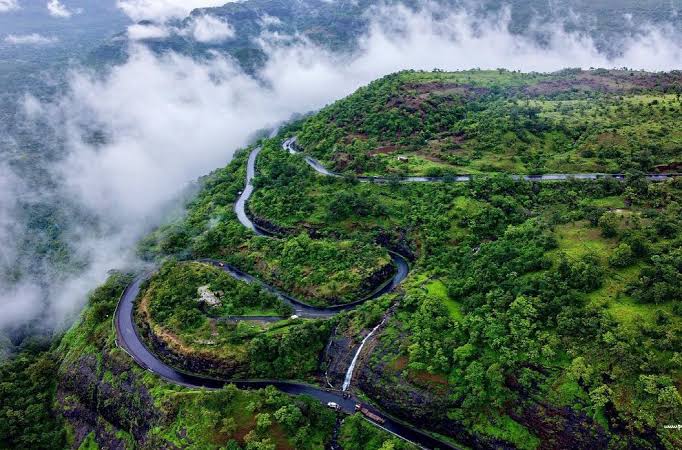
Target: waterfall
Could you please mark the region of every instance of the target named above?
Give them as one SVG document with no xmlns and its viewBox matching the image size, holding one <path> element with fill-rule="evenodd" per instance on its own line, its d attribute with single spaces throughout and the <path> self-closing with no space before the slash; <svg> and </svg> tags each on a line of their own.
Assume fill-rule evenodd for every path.
<svg viewBox="0 0 682 450">
<path fill-rule="evenodd" d="M 342 391 L 346 391 L 349 387 L 352 380 L 354 370 L 358 359 L 365 344 L 368 340 L 386 320 L 386 317 L 362 340 L 361 344 L 356 352 L 348 369 L 342 386 Z"/>
</svg>

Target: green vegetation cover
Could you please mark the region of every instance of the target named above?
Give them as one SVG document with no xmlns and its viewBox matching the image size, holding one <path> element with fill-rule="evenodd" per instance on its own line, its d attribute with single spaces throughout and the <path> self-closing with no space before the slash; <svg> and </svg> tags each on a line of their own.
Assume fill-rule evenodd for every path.
<svg viewBox="0 0 682 450">
<path fill-rule="evenodd" d="M 645 171 L 680 169 L 682 161 L 682 104 L 680 98 L 681 73 L 663 73 L 655 74 L 631 71 L 567 70 L 552 74 L 525 74 L 500 70 L 448 73 L 405 72 L 387 76 L 324 109 L 305 123 L 298 136 L 301 147 L 336 171 L 358 174 L 408 174 L 438 176 L 455 173 L 503 172 L 520 174 L 594 172 L 618 173 L 633 169 Z"/>
<path fill-rule="evenodd" d="M 232 207 L 244 185 L 247 151 L 202 180 L 202 189 L 181 221 L 162 227 L 142 242 L 140 252 L 161 265 L 143 288 L 136 304 L 136 321 L 158 357 L 188 372 L 225 377 L 272 377 L 340 387 L 350 360 L 367 333 L 381 323 L 363 349 L 351 385 L 351 392 L 380 411 L 462 448 L 680 448 L 682 439 L 676 425 L 682 423 L 682 178 L 651 182 L 646 172 L 670 172 L 679 160 L 679 75 L 617 71 L 565 72 L 548 75 L 501 72 L 404 73 L 388 76 L 317 114 L 285 127 L 277 138 L 263 140 L 248 214 L 277 235 L 258 238 L 238 223 Z M 2 440 L 17 448 L 65 444 L 203 448 L 322 448 L 334 441 L 344 448 L 411 448 L 408 444 L 372 426 L 361 415 L 343 416 L 307 397 L 289 397 L 270 388 L 256 391 L 190 389 L 170 384 L 136 366 L 116 344 L 111 321 L 119 296 L 132 277 L 116 274 L 93 294 L 80 322 L 65 335 L 58 349 L 38 351 L 1 368 L 28 374 L 2 384 Z M 293 318 L 276 297 L 253 285 L 234 280 L 220 268 L 192 261 L 207 256 L 229 263 L 285 291 L 321 305 L 353 302 L 387 281 L 393 273 L 389 249 L 410 259 L 409 275 L 398 288 L 355 309 L 325 318 Z M 354 173 L 393 173 L 397 153 L 451 171 L 480 172 L 469 183 L 360 183 Z M 517 181 L 508 174 L 551 170 L 567 172 L 624 171 L 624 179 L 542 182 Z M 289 136 L 298 136 L 302 150 L 347 173 L 342 177 L 323 177 L 307 165 L 302 155 L 289 155 L 280 145 Z M 23 426 L 8 401 L 42 421 L 39 428 Z M 263 316 L 256 320 L 230 321 L 235 316 Z M 377 147 L 396 147 L 376 154 Z M 29 399 L 19 404 L 19 392 Z"/>
</svg>

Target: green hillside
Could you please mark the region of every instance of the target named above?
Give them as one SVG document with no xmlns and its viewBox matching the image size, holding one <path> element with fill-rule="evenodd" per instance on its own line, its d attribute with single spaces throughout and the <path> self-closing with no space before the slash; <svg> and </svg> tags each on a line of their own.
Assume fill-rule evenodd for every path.
<svg viewBox="0 0 682 450">
<path fill-rule="evenodd" d="M 403 72 L 385 77 L 324 109 L 305 123 L 299 134 L 299 145 L 335 171 L 369 175 L 404 174 L 437 176 L 445 174 L 498 172 L 524 174 L 594 172 L 621 173 L 629 170 L 654 171 L 660 166 L 676 163 L 675 170 L 682 170 L 682 101 L 680 97 L 681 72 L 652 74 L 640 72 L 595 70 L 591 71 L 567 70 L 553 74 L 523 74 L 501 70 L 448 73 Z"/>
<path fill-rule="evenodd" d="M 276 138 L 262 140 L 249 215 L 276 232 L 276 237 L 256 236 L 239 223 L 232 207 L 243 189 L 248 149 L 205 178 L 182 219 L 159 228 L 140 244 L 140 254 L 158 266 L 136 301 L 136 323 L 161 359 L 189 372 L 218 377 L 299 380 L 322 387 L 337 383 L 359 342 L 381 322 L 359 361 L 350 390 L 358 399 L 441 440 L 463 448 L 680 448 L 682 436 L 673 426 L 682 420 L 682 177 L 653 183 L 643 173 L 679 160 L 679 73 L 569 72 L 550 75 L 528 75 L 503 72 L 404 73 L 388 76 L 310 117 L 284 127 Z M 138 367 L 116 344 L 111 315 L 130 276 L 117 274 L 93 294 L 80 322 L 65 335 L 58 348 L 38 350 L 2 367 L 3 372 L 22 373 L 3 382 L 0 439 L 15 448 L 71 445 L 76 448 L 322 448 L 334 441 L 344 448 L 411 448 L 355 415 L 346 417 L 335 432 L 335 412 L 306 397 L 289 397 L 272 389 L 245 391 L 230 388 L 214 391 L 175 386 Z M 214 266 L 190 261 L 208 256 L 231 264 L 272 285 L 321 306 L 361 299 L 389 261 L 389 250 L 409 258 L 409 273 L 399 287 L 352 310 L 324 317 L 290 318 L 291 310 L 260 288 L 236 280 Z M 397 153 L 446 170 L 479 172 L 469 183 L 361 183 L 355 173 L 397 173 L 391 162 Z M 609 179 L 545 183 L 513 180 L 506 172 L 521 173 L 539 170 L 591 171 L 600 169 L 627 172 L 624 180 Z M 348 176 L 327 178 L 312 170 L 302 155 L 288 154 L 281 145 L 289 136 L 298 136 L 301 148 Z M 261 317 L 260 321 L 221 322 L 232 315 Z M 199 302 L 203 287 L 215 294 L 215 303 Z M 394 152 L 371 156 L 377 147 L 395 146 Z M 26 427 L 23 414 L 45 425 Z M 364 165 L 337 166 L 342 160 Z M 456 148 L 446 146 L 460 136 Z"/>
</svg>

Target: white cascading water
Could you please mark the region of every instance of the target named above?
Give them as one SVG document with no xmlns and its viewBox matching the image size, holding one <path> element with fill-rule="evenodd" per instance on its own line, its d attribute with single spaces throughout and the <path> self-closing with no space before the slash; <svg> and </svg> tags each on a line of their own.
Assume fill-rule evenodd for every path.
<svg viewBox="0 0 682 450">
<path fill-rule="evenodd" d="M 368 340 L 385 321 L 386 319 L 385 317 L 363 340 L 360 346 L 356 352 L 348 369 L 342 386 L 342 391 L 346 391 L 350 385 L 353 377 L 353 373 L 358 359 L 365 344 Z"/>
</svg>

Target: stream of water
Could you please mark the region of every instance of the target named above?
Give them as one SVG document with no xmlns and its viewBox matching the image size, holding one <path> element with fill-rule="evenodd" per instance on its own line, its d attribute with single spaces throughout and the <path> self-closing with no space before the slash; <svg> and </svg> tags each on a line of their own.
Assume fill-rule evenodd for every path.
<svg viewBox="0 0 682 450">
<path fill-rule="evenodd" d="M 342 391 L 346 391 L 350 385 L 353 377 L 353 373 L 358 359 L 361 353 L 364 346 L 369 339 L 386 320 L 385 318 L 362 340 L 361 344 L 356 352 L 348 369 L 342 386 Z"/>
</svg>

